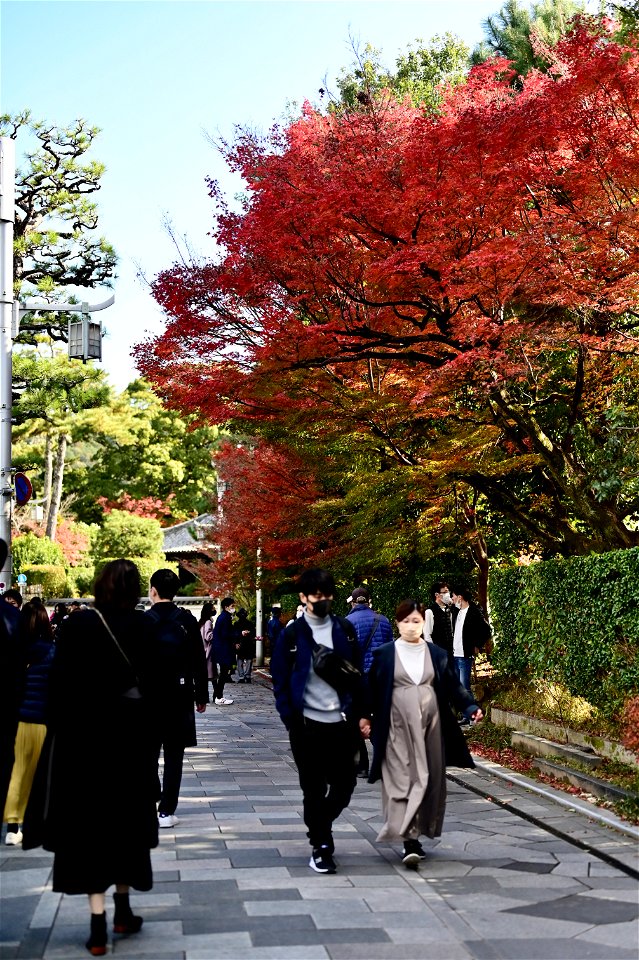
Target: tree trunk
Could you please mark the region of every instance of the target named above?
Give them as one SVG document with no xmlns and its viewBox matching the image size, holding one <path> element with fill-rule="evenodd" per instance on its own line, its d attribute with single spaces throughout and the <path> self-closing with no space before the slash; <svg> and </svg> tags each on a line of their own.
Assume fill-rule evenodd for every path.
<svg viewBox="0 0 639 960">
<path fill-rule="evenodd" d="M 43 514 L 47 522 L 51 504 L 51 497 L 53 470 L 53 437 L 51 433 L 47 431 L 46 438 L 44 472 L 43 509 Z"/>
<path fill-rule="evenodd" d="M 488 596 L 489 561 L 488 548 L 486 541 L 477 521 L 477 502 L 478 496 L 477 491 L 473 491 L 473 499 L 471 504 L 465 493 L 456 492 L 458 503 L 461 507 L 461 515 L 458 513 L 458 521 L 463 523 L 469 533 L 470 540 L 469 551 L 477 571 L 477 595 L 479 604 L 487 615 Z"/>
<path fill-rule="evenodd" d="M 56 539 L 57 521 L 61 503 L 66 452 L 70 438 L 66 433 L 62 432 L 59 436 L 53 472 L 51 496 L 50 505 L 47 517 L 46 532 L 46 536 L 53 541 Z"/>
</svg>

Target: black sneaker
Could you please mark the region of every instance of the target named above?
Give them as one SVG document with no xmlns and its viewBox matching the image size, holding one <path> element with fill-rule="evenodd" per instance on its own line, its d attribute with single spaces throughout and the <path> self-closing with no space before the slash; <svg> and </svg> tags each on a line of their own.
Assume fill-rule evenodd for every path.
<svg viewBox="0 0 639 960">
<path fill-rule="evenodd" d="M 313 849 L 311 857 L 309 861 L 309 866 L 316 872 L 324 874 L 336 874 L 336 866 L 330 849 L 326 846 Z"/>
<path fill-rule="evenodd" d="M 402 860 L 403 864 L 412 869 L 416 869 L 420 861 L 424 859 L 426 855 L 424 850 L 419 841 L 415 839 L 405 839 L 402 855 Z"/>
</svg>

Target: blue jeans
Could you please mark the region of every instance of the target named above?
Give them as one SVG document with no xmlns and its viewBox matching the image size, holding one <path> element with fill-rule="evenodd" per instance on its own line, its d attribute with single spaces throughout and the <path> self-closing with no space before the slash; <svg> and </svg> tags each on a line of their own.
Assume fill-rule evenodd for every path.
<svg viewBox="0 0 639 960">
<path fill-rule="evenodd" d="M 459 677 L 461 685 L 471 692 L 471 683 L 470 685 L 473 658 L 459 657 L 454 657 L 455 664 Z"/>
</svg>

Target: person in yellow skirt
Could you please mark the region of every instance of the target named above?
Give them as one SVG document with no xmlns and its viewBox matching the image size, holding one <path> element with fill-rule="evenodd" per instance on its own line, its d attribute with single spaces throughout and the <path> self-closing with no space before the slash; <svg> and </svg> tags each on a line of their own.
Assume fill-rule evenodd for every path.
<svg viewBox="0 0 639 960">
<path fill-rule="evenodd" d="M 26 667 L 25 680 L 19 708 L 19 721 L 15 744 L 15 757 L 3 818 L 7 824 L 6 845 L 19 845 L 22 840 L 22 824 L 36 769 L 46 734 L 46 719 L 50 674 L 54 656 L 53 630 L 44 605 L 40 600 L 35 599 L 25 604 L 21 612 L 20 641 Z"/>
</svg>

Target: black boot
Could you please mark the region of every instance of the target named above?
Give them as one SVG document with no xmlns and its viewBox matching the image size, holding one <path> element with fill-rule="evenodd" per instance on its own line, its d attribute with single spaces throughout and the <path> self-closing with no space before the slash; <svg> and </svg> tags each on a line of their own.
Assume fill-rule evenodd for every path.
<svg viewBox="0 0 639 960">
<path fill-rule="evenodd" d="M 90 938 L 86 943 L 86 947 L 93 956 L 101 956 L 106 954 L 107 936 L 106 917 L 106 913 L 99 914 L 91 914 L 91 923 Z"/>
<path fill-rule="evenodd" d="M 139 932 L 143 923 L 143 917 L 133 915 L 129 902 L 129 893 L 114 893 L 114 899 L 115 909 L 113 929 L 115 933 L 122 934 L 133 934 Z"/>
</svg>

